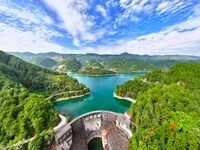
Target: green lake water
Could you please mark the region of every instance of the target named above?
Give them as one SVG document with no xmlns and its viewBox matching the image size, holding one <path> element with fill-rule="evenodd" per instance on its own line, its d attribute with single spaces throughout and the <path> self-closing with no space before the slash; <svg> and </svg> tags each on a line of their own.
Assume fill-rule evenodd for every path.
<svg viewBox="0 0 200 150">
<path fill-rule="evenodd" d="M 125 82 L 137 76 L 146 74 L 143 72 L 132 72 L 134 73 L 120 74 L 119 74 L 111 76 L 101 76 L 97 77 L 89 76 L 84 76 L 78 75 L 71 73 L 67 75 L 69 75 L 76 79 L 80 82 L 84 84 L 88 87 L 89 87 L 91 91 L 90 95 L 89 95 L 82 97 L 64 101 L 62 101 L 54 103 L 54 105 L 55 109 L 66 114 L 70 115 L 71 118 L 74 118 L 78 116 L 91 111 L 100 110 L 106 110 L 123 113 L 128 110 L 130 106 L 130 102 L 129 102 L 125 100 L 119 100 L 113 97 L 113 93 L 116 86 Z"/>
</svg>

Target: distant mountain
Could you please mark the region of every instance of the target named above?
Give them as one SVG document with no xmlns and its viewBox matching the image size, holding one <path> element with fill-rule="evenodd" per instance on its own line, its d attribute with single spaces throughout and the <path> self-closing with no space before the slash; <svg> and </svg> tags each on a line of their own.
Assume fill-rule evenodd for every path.
<svg viewBox="0 0 200 150">
<path fill-rule="evenodd" d="M 100 56 L 99 54 L 96 54 L 96 53 L 86 53 L 85 55 L 88 55 L 88 56 Z M 84 54 L 83 54 L 84 55 Z"/>
<path fill-rule="evenodd" d="M 132 58 L 146 59 L 157 60 L 180 60 L 184 61 L 195 60 L 200 60 L 200 56 L 180 55 L 147 55 L 131 54 L 126 52 L 119 54 L 112 54 L 114 55 L 108 54 L 98 54 L 94 53 L 78 54 L 64 54 L 52 52 L 46 53 L 40 53 L 36 54 L 28 52 L 11 52 L 9 53 L 18 57 L 54 57 L 58 56 L 69 57 L 88 57 L 113 57 Z"/>
<path fill-rule="evenodd" d="M 48 52 L 46 53 L 38 53 L 37 55 L 45 57 L 45 56 L 48 57 L 54 57 L 59 55 L 63 55 L 55 52 Z"/>
<path fill-rule="evenodd" d="M 30 52 L 8 52 L 9 54 L 19 56 L 25 57 L 26 55 L 28 57 L 38 55 Z"/>
<path fill-rule="evenodd" d="M 124 52 L 126 53 L 122 53 L 118 56 L 122 57 L 131 58 L 147 59 L 154 60 L 174 60 L 183 61 L 196 60 L 200 60 L 200 56 L 196 56 L 182 55 L 152 55 L 154 56 L 148 55 L 144 55 L 132 54 L 128 53 Z"/>
<path fill-rule="evenodd" d="M 192 61 L 190 60 L 195 61 L 199 61 L 200 60 L 200 56 L 196 56 L 182 55 L 166 55 L 162 56 L 156 55 L 157 56 L 152 56 L 151 60 L 152 59 L 163 60 L 173 60 L 184 61 L 182 62 L 187 61 Z"/>
<path fill-rule="evenodd" d="M 97 54 L 93 53 L 81 54 L 63 54 L 51 52 L 49 53 L 41 53 L 37 54 L 29 53 L 11 53 L 27 61 L 41 66 L 44 67 L 44 66 L 52 68 L 55 70 L 64 72 L 72 70 L 77 71 L 84 67 L 84 73 L 89 68 L 83 66 L 87 65 L 89 60 L 94 60 L 108 70 L 110 70 L 120 72 L 142 71 L 149 71 L 157 69 L 167 69 L 171 67 L 173 65 L 179 62 L 193 62 L 200 61 L 200 56 L 196 56 L 174 55 L 168 55 L 164 56 L 156 55 L 155 56 L 145 55 L 131 54 L 126 52 L 124 53 L 112 55 L 108 54 Z M 72 58 L 78 61 L 77 62 L 73 61 L 66 61 L 71 59 L 73 59 Z M 46 63 L 42 60 L 46 60 L 45 59 L 49 60 Z M 39 62 L 43 62 L 43 64 L 37 63 Z M 50 60 L 51 59 L 51 64 L 53 65 L 48 65 L 50 64 Z M 80 63 L 78 68 L 77 63 Z M 56 61 L 54 62 L 54 64 L 52 60 Z M 72 66 L 75 65 L 77 66 Z M 72 69 L 75 68 L 77 69 Z"/>
<path fill-rule="evenodd" d="M 133 57 L 139 57 L 141 55 L 132 54 L 125 52 L 120 54 L 119 55 L 119 56 L 124 57 L 130 57 L 128 58 Z"/>
</svg>

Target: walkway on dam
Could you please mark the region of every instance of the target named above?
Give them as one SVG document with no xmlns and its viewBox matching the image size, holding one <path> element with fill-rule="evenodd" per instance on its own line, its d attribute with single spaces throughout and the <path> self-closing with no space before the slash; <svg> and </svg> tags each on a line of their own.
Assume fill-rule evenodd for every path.
<svg viewBox="0 0 200 150">
<path fill-rule="evenodd" d="M 109 146 L 109 150 L 128 150 L 128 142 L 129 136 L 125 130 L 117 125 L 117 121 L 116 121 L 119 116 L 124 116 L 123 114 L 107 111 L 95 111 L 93 112 L 87 113 L 83 115 L 76 118 L 55 132 L 56 143 L 56 149 L 59 150 L 65 149 L 80 150 L 88 150 L 88 143 L 93 139 L 97 137 L 101 138 L 102 131 L 106 129 L 107 133 L 106 137 L 108 142 L 107 143 L 108 148 Z M 123 126 L 128 125 L 123 121 L 119 123 L 123 125 Z"/>
</svg>

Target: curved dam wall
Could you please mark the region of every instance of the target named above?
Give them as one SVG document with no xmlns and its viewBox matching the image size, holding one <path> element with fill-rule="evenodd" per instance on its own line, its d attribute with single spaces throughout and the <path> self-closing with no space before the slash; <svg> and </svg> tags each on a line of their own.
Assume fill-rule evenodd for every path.
<svg viewBox="0 0 200 150">
<path fill-rule="evenodd" d="M 96 137 L 101 137 L 101 133 L 102 129 L 108 129 L 110 125 L 111 124 L 115 126 L 117 118 L 121 115 L 121 117 L 125 115 L 109 111 L 94 111 L 82 115 L 74 119 L 67 124 L 66 124 L 57 131 L 55 132 L 56 148 L 56 149 L 60 150 L 67 149 L 77 149 L 81 148 L 82 150 L 87 149 L 87 145 L 90 141 L 91 140 Z M 84 149 L 83 145 L 86 145 Z"/>
<path fill-rule="evenodd" d="M 73 120 L 69 123 L 71 126 L 74 133 L 78 133 L 79 134 L 83 137 L 86 138 L 88 143 L 89 143 L 89 141 L 95 137 L 101 137 L 101 130 L 102 128 L 106 128 L 106 123 L 109 122 L 115 122 L 116 119 L 118 115 L 118 113 L 116 113 L 108 111 L 92 111 L 94 112 L 87 113 Z"/>
</svg>

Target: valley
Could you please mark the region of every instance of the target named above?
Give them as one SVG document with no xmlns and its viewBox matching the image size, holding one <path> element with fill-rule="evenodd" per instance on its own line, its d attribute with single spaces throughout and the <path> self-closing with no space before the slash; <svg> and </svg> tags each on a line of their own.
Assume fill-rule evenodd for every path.
<svg viewBox="0 0 200 150">
<path fill-rule="evenodd" d="M 64 0 L 0 0 L 0 150 L 200 150 L 200 0 Z"/>
<path fill-rule="evenodd" d="M 200 84 L 200 65 L 198 60 L 185 60 L 180 62 L 168 59 L 164 70 L 162 63 L 158 65 L 160 69 L 152 68 L 153 71 L 142 69 L 143 71 L 130 70 L 123 73 L 123 67 L 119 67 L 118 71 L 109 71 L 97 60 L 92 59 L 83 67 L 79 61 L 74 58 L 65 60 L 63 66 L 59 71 L 55 69 L 55 66 L 49 67 L 48 65 L 41 67 L 24 61 L 16 57 L 0 51 L 0 93 L 1 113 L 0 118 L 1 122 L 0 131 L 0 146 L 11 146 L 16 143 L 25 142 L 21 147 L 27 148 L 36 146 L 35 144 L 40 141 L 39 150 L 50 146 L 45 143 L 53 140 L 54 133 L 53 129 L 59 122 L 59 113 L 64 114 L 68 121 L 88 113 L 98 111 L 108 111 L 119 114 L 128 113 L 130 120 L 134 126 L 131 127 L 132 135 L 129 141 L 128 148 L 133 149 L 162 148 L 166 149 L 176 145 L 177 149 L 188 148 L 196 149 L 199 144 L 199 135 L 198 137 L 200 106 Z M 134 63 L 128 58 L 115 58 L 121 60 L 114 63 L 103 62 L 116 67 L 120 65 L 130 66 L 126 63 Z M 46 63 L 56 65 L 49 60 L 51 58 L 45 58 L 45 61 L 41 61 L 43 65 Z M 183 139 L 182 141 L 175 140 L 171 141 L 174 137 L 178 138 L 180 135 Z M 180 145 L 184 140 L 185 145 Z M 65 127 L 65 123 L 59 130 Z M 160 142 L 157 142 L 159 136 Z M 65 67 L 66 70 L 61 70 Z"/>
<path fill-rule="evenodd" d="M 164 69 L 164 70 L 168 69 L 174 65 L 181 62 L 196 62 L 200 61 L 200 57 L 179 55 L 164 56 L 136 55 L 127 53 L 123 53 L 118 55 L 102 55 L 89 53 L 87 54 L 71 54 L 49 53 L 40 53 L 36 54 L 32 53 L 10 53 L 24 60 L 43 67 L 48 68 L 53 71 L 61 72 L 62 73 L 73 72 L 78 74 L 96 76 L 106 75 L 110 75 L 118 73 L 127 73 L 135 71 L 150 71 L 158 69 Z"/>
</svg>

